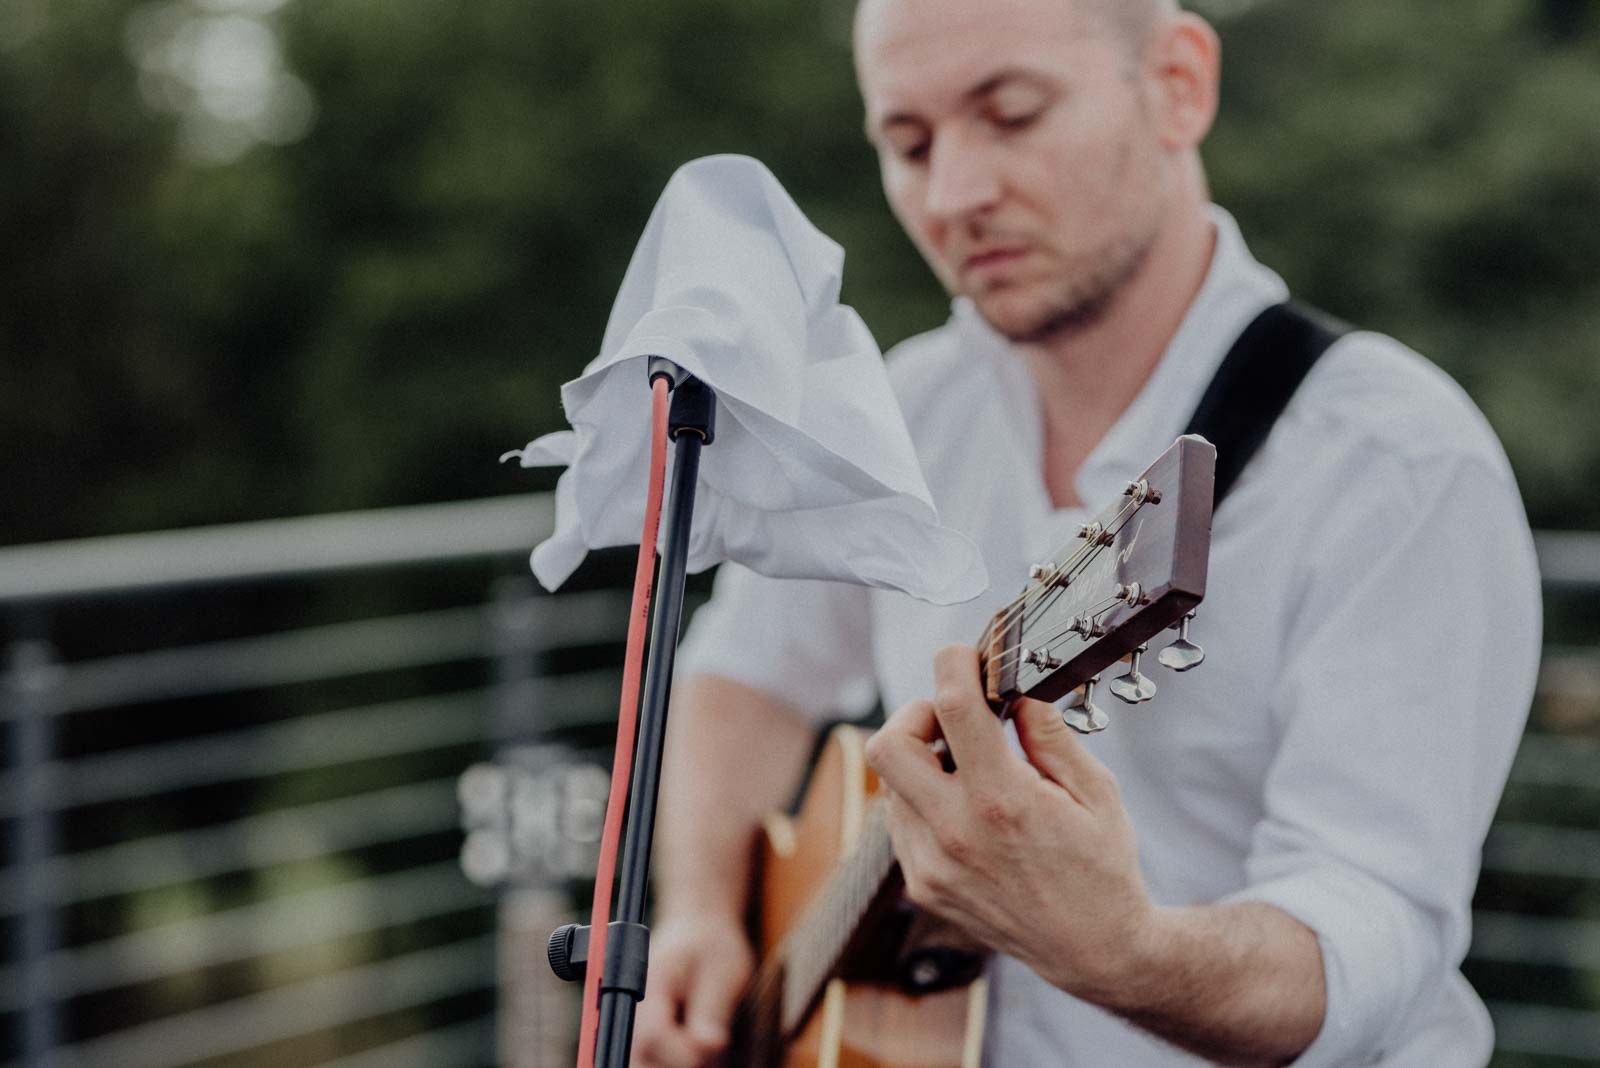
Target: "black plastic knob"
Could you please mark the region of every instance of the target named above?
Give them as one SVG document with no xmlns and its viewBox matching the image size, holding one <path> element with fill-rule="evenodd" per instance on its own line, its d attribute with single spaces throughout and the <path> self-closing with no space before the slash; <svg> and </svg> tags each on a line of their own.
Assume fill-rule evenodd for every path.
<svg viewBox="0 0 1600 1068">
<path fill-rule="evenodd" d="M 586 973 L 589 927 L 578 924 L 568 924 L 558 928 L 551 934 L 547 946 L 547 957 L 551 970 L 558 978 L 569 982 L 582 981 Z"/>
</svg>

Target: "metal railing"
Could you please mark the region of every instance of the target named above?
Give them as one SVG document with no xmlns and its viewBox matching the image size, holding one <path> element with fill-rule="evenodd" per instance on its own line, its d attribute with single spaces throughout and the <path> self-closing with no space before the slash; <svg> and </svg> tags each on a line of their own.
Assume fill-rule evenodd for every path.
<svg viewBox="0 0 1600 1068">
<path fill-rule="evenodd" d="M 509 742 L 603 728 L 615 713 L 614 661 L 627 611 L 620 588 L 547 598 L 522 581 L 465 576 L 479 591 L 470 606 L 429 607 L 260 634 L 82 656 L 49 643 L 48 616 L 87 599 L 137 600 L 189 588 L 249 596 L 273 579 L 339 578 L 382 567 L 401 575 L 467 561 L 500 561 L 511 576 L 554 518 L 550 498 L 542 495 L 0 549 L 0 612 L 19 620 L 0 666 L 7 762 L 0 774 L 0 831 L 9 845 L 0 872 L 0 922 L 11 948 L 0 968 L 0 1012 L 13 1026 L 0 1065 L 171 1068 L 227 1056 L 232 1064 L 548 1068 L 569 1037 L 565 996 L 542 993 L 537 942 L 567 898 L 562 887 L 530 886 L 497 898 L 461 875 L 458 773 Z M 1535 801 L 1571 797 L 1600 810 L 1600 747 L 1575 735 L 1533 732 L 1524 739 L 1507 796 L 1519 804 L 1496 823 L 1488 842 L 1469 968 L 1489 998 L 1503 1052 L 1600 1065 L 1600 823 L 1547 816 Z M 227 702 L 243 694 L 283 702 L 286 713 L 186 733 L 122 731 L 125 744 L 67 744 L 90 728 L 195 702 Z M 1600 594 L 1600 535 L 1540 534 L 1541 567 L 1552 604 Z M 1600 724 L 1600 649 L 1548 647 L 1540 684 L 1543 699 L 1590 707 Z M 475 680 L 371 701 L 307 701 L 304 689 L 351 679 L 396 678 L 475 665 Z M 185 805 L 181 820 L 169 812 L 173 798 L 213 798 L 220 791 L 249 803 Z"/>
<path fill-rule="evenodd" d="M 557 602 L 533 595 L 524 581 L 502 582 L 481 603 L 78 659 L 48 641 L 49 616 L 83 599 L 166 597 L 176 588 L 213 587 L 247 598 L 267 582 L 383 568 L 410 570 L 503 557 L 511 574 L 552 521 L 549 498 L 532 496 L 0 550 L 0 609 L 22 623 L 5 654 L 1 716 L 11 749 L 0 782 L 0 826 L 11 845 L 0 873 L 0 917 L 13 949 L 0 967 L 0 1013 L 15 1025 L 0 1064 L 162 1068 L 228 1057 L 231 1063 L 474 1066 L 496 1063 L 496 899 L 461 874 L 457 776 L 494 744 L 507 707 L 542 732 L 605 721 L 615 711 L 613 674 L 602 667 L 529 682 L 533 660 L 561 646 L 610 642 L 626 616 L 621 594 L 603 591 L 560 599 L 559 625 L 538 625 Z M 154 722 L 179 704 L 294 693 L 310 685 L 476 663 L 480 683 L 368 703 L 338 704 L 182 735 L 154 728 L 143 742 L 85 748 L 69 739 L 138 715 Z M 173 825 L 172 799 L 214 796 L 218 790 L 256 799 L 214 820 L 190 811 Z M 107 812 L 130 833 L 106 833 Z"/>
</svg>

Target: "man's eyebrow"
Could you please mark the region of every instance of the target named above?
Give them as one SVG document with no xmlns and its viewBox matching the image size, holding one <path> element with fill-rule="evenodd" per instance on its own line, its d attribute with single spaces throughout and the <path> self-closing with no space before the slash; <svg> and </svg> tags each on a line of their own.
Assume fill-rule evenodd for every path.
<svg viewBox="0 0 1600 1068">
<path fill-rule="evenodd" d="M 1047 80 L 1041 73 L 1020 68 L 1007 68 L 993 74 L 965 92 L 962 97 L 968 101 L 978 100 L 1013 82 L 1025 83 L 1040 88 L 1046 88 L 1048 84 Z"/>
<path fill-rule="evenodd" d="M 877 130 L 887 130 L 896 126 L 915 125 L 919 126 L 926 125 L 924 121 L 911 113 L 905 112 L 897 112 L 884 116 L 877 124 Z"/>
<path fill-rule="evenodd" d="M 1012 83 L 1023 83 L 1043 89 L 1049 87 L 1048 79 L 1040 73 L 1022 68 L 1006 68 L 987 77 L 961 94 L 965 102 L 977 101 Z M 911 112 L 897 111 L 883 115 L 874 126 L 869 122 L 867 132 L 868 140 L 872 139 L 874 131 L 886 131 L 896 126 L 913 125 L 919 126 L 926 125 L 925 120 Z"/>
</svg>

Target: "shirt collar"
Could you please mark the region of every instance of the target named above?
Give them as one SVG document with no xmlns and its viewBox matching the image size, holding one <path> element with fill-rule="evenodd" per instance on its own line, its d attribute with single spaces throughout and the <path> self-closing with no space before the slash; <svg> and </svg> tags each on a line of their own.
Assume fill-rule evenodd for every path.
<svg viewBox="0 0 1600 1068">
<path fill-rule="evenodd" d="M 1212 204 L 1207 211 L 1217 233 L 1212 260 L 1200 289 L 1149 380 L 1086 460 L 1075 481 L 1079 497 L 1093 512 L 1103 506 L 1181 434 L 1217 368 L 1239 334 L 1264 308 L 1288 299 L 1288 288 L 1279 276 L 1253 258 L 1231 214 Z M 1005 391 L 1013 397 L 1020 446 L 1036 465 L 1042 458 L 1037 393 L 1018 353 L 984 321 L 968 298 L 958 298 L 953 305 L 953 317 L 964 343 L 990 355 Z"/>
</svg>

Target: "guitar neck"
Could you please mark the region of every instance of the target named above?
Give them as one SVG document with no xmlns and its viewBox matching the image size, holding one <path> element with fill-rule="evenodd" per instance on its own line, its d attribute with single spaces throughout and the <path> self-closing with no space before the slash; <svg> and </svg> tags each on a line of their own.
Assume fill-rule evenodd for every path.
<svg viewBox="0 0 1600 1068">
<path fill-rule="evenodd" d="M 900 892 L 900 875 L 888 830 L 886 806 L 881 798 L 869 803 L 860 831 L 849 851 L 778 949 L 767 958 L 757 976 L 750 998 L 768 1013 L 774 1013 L 785 1035 L 800 1025 L 877 911 L 893 904 Z"/>
</svg>

